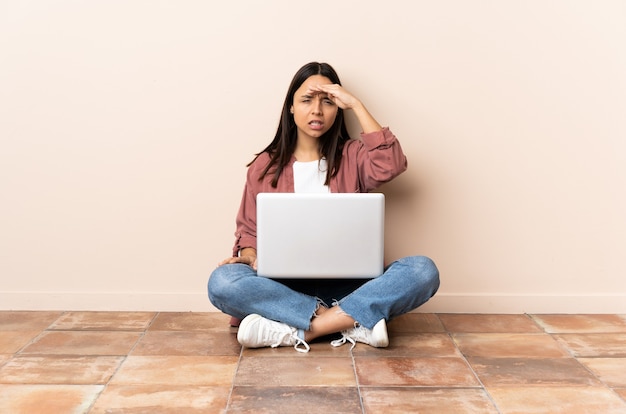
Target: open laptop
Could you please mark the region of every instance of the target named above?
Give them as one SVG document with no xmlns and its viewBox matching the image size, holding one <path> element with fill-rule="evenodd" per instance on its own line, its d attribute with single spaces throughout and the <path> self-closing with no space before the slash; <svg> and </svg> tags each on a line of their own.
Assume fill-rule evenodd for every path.
<svg viewBox="0 0 626 414">
<path fill-rule="evenodd" d="M 382 275 L 384 264 L 384 213 L 385 199 L 382 193 L 332 193 L 322 194 L 300 193 L 260 193 L 257 197 L 257 272 L 259 276 L 274 278 L 373 278 Z"/>
</svg>

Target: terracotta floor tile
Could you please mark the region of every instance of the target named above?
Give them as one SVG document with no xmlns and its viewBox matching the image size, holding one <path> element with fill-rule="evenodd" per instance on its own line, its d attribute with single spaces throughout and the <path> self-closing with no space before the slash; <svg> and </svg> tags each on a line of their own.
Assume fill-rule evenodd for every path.
<svg viewBox="0 0 626 414">
<path fill-rule="evenodd" d="M 0 412 L 9 414 L 81 414 L 86 412 L 103 388 L 101 385 L 0 385 Z"/>
<path fill-rule="evenodd" d="M 474 387 L 480 385 L 466 363 L 462 358 L 419 358 L 397 357 L 381 358 L 359 357 L 355 359 L 357 376 L 359 384 L 363 386 L 425 386 L 444 387 L 448 386 L 465 387 Z"/>
<path fill-rule="evenodd" d="M 529 316 L 525 315 L 509 314 L 437 314 L 448 332 L 463 333 L 538 333 L 542 331 Z"/>
<path fill-rule="evenodd" d="M 150 385 L 109 385 L 99 397 L 89 414 L 137 413 L 154 414 L 188 414 L 221 413 L 225 412 L 231 387 L 192 386 Z"/>
<path fill-rule="evenodd" d="M 294 386 L 357 386 L 351 358 L 318 357 L 308 353 L 308 357 L 294 356 L 286 356 L 282 358 L 254 357 L 243 357 L 240 362 L 234 382 L 236 386 L 256 386 L 271 387 Z"/>
<path fill-rule="evenodd" d="M 242 353 L 243 357 L 293 357 L 310 358 L 311 356 L 318 357 L 342 357 L 349 358 L 351 357 L 349 344 L 339 347 L 334 347 L 330 345 L 330 340 L 325 341 L 313 342 L 310 345 L 311 349 L 308 354 L 296 352 L 292 347 L 282 347 L 270 348 L 272 347 L 250 349 L 252 348 L 243 348 Z"/>
<path fill-rule="evenodd" d="M 568 357 L 569 355 L 552 337 L 546 334 L 486 333 L 488 334 L 454 334 L 453 337 L 459 349 L 466 356 L 497 357 L 553 358 Z"/>
<path fill-rule="evenodd" d="M 111 381 L 111 384 L 120 385 L 187 385 L 228 386 L 232 384 L 237 366 L 238 357 L 232 356 L 129 356 L 122 365 Z"/>
<path fill-rule="evenodd" d="M 441 333 L 445 331 L 443 326 L 437 315 L 428 313 L 408 313 L 394 319 L 388 323 L 388 332 L 392 334 L 395 333 Z"/>
<path fill-rule="evenodd" d="M 136 343 L 142 333 L 138 332 L 93 331 L 48 331 L 38 338 L 38 340 L 24 349 L 21 354 L 76 355 L 126 355 Z"/>
<path fill-rule="evenodd" d="M 531 385 L 548 386 L 596 386 L 600 383 L 578 362 L 572 358 L 553 358 L 549 359 L 537 358 L 495 358 L 476 357 L 467 359 L 472 367 L 484 385 L 489 387 L 514 385 L 525 386 Z"/>
<path fill-rule="evenodd" d="M 626 334 L 612 334 L 566 334 L 554 335 L 555 339 L 571 352 L 575 357 L 626 357 Z"/>
<path fill-rule="evenodd" d="M 602 387 L 517 387 L 495 388 L 489 387 L 488 391 L 502 414 L 579 414 L 583 413 L 594 414 L 621 414 L 626 413 L 626 402 L 623 401 L 610 390 Z"/>
<path fill-rule="evenodd" d="M 579 361 L 586 366 L 598 377 L 609 386 L 614 387 L 622 388 L 626 387 L 626 358 L 579 358 Z"/>
<path fill-rule="evenodd" d="M 236 332 L 236 329 L 232 329 L 229 324 L 230 317 L 222 313 L 214 312 L 161 312 L 156 317 L 149 330 L 184 331 L 222 332 Z"/>
<path fill-rule="evenodd" d="M 533 319 L 549 333 L 626 333 L 626 317 L 622 315 L 615 315 L 611 314 L 607 315 L 601 314 L 586 315 L 582 314 L 575 315 L 565 314 L 555 314 L 553 315 L 532 315 Z"/>
<path fill-rule="evenodd" d="M 18 331 L 22 330 L 31 331 L 40 331 L 45 329 L 61 316 L 63 312 L 59 311 L 0 311 L 0 331 Z"/>
<path fill-rule="evenodd" d="M 305 413 L 361 414 L 362 410 L 358 392 L 356 387 L 325 387 L 321 386 L 307 387 L 268 387 L 237 386 L 233 390 L 228 413 L 280 414 Z"/>
<path fill-rule="evenodd" d="M 397 334 L 390 337 L 390 345 L 386 348 L 375 348 L 364 344 L 358 343 L 352 352 L 356 356 L 389 357 L 389 356 L 430 357 L 462 357 L 449 335 L 444 333 L 424 333 L 422 334 Z M 349 348 L 350 344 L 344 345 Z"/>
<path fill-rule="evenodd" d="M 57 330 L 94 330 L 117 331 L 140 331 L 146 329 L 156 314 L 152 312 L 67 312 L 57 319 L 48 329 Z"/>
<path fill-rule="evenodd" d="M 310 354 L 297 353 L 292 347 L 244 349 L 236 342 L 236 328 L 229 327 L 229 316 L 215 312 L 24 312 L 0 311 L 0 413 L 88 413 L 114 413 L 163 413 L 238 412 L 270 413 L 293 412 L 373 413 L 415 412 L 458 413 L 602 413 L 626 412 L 626 315 L 513 315 L 408 313 L 389 323 L 390 347 L 377 349 L 358 343 L 352 351 L 350 343 L 338 348 L 330 346 L 330 336 L 312 343 Z"/>
<path fill-rule="evenodd" d="M 408 413 L 433 414 L 461 414 L 465 413 L 472 414 L 476 413 L 485 414 L 497 414 L 497 411 L 484 390 L 480 389 L 430 388 L 366 388 L 361 391 L 366 414 L 404 414 Z"/>
<path fill-rule="evenodd" d="M 0 353 L 7 354 L 11 354 L 17 352 L 36 338 L 42 331 L 27 331 L 21 330 L 19 331 L 4 331 L 0 332 Z"/>
<path fill-rule="evenodd" d="M 50 356 L 43 357 L 31 356 L 17 356 L 0 369 L 0 383 L 29 384 L 76 384 L 80 385 L 99 384 L 105 384 L 111 377 L 123 361 L 123 357 L 86 357 L 80 356 L 72 357 Z"/>
<path fill-rule="evenodd" d="M 191 332 L 179 331 L 150 331 L 143 336 L 132 352 L 132 355 L 195 355 L 199 356 L 214 355 L 239 355 L 241 352 L 241 346 L 237 341 L 236 335 L 225 332 L 208 333 L 195 331 Z"/>
</svg>

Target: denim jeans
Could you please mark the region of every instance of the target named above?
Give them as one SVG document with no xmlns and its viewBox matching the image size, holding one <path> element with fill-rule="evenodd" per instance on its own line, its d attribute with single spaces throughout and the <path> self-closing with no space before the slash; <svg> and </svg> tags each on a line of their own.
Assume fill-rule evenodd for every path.
<svg viewBox="0 0 626 414">
<path fill-rule="evenodd" d="M 211 303 L 224 313 L 239 318 L 255 313 L 272 320 L 278 321 L 299 329 L 308 330 L 313 316 L 318 307 L 338 304 L 344 312 L 351 316 L 355 321 L 369 329 L 382 319 L 389 321 L 418 307 L 430 299 L 436 292 L 439 286 L 439 272 L 432 260 L 423 256 L 413 256 L 400 259 L 390 264 L 381 276 L 373 279 L 317 279 L 313 280 L 291 279 L 272 279 L 258 276 L 255 270 L 244 264 L 227 264 L 216 268 L 210 276 L 208 284 L 208 293 Z"/>
</svg>

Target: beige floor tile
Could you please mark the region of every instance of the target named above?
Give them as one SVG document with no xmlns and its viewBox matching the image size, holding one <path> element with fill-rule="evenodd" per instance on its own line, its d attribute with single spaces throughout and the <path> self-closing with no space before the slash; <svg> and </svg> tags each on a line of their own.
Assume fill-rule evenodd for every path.
<svg viewBox="0 0 626 414">
<path fill-rule="evenodd" d="M 462 358 L 421 358 L 393 357 L 385 358 L 359 357 L 355 359 L 357 376 L 359 384 L 363 386 L 418 386 L 441 387 L 451 386 L 466 387 L 474 387 L 479 385 L 478 381 L 466 363 Z"/>
<path fill-rule="evenodd" d="M 236 329 L 230 327 L 229 323 L 230 317 L 222 313 L 216 312 L 162 312 L 157 315 L 149 330 L 182 331 L 224 332 L 236 331 Z"/>
<path fill-rule="evenodd" d="M 596 386 L 600 383 L 578 362 L 572 358 L 497 358 L 473 357 L 467 360 L 484 385 L 489 387 L 518 385 L 523 386 L 533 385 L 544 386 Z"/>
<path fill-rule="evenodd" d="M 24 354 L 42 354 L 65 355 L 126 355 L 137 342 L 141 334 L 140 332 L 93 331 L 47 331 L 32 344 L 25 348 L 22 352 Z"/>
<path fill-rule="evenodd" d="M 235 379 L 235 386 L 256 386 L 271 387 L 294 386 L 356 386 L 356 382 L 351 358 L 319 357 L 308 353 L 308 357 L 294 356 L 286 356 L 282 358 L 264 357 L 243 357 L 240 362 Z"/>
<path fill-rule="evenodd" d="M 409 413 L 432 414 L 473 414 L 477 413 L 484 414 L 497 414 L 497 411 L 484 390 L 480 389 L 432 388 L 418 388 L 408 387 L 406 388 L 366 388 L 362 390 L 364 410 L 366 414 L 404 414 Z"/>
<path fill-rule="evenodd" d="M 394 319 L 388 323 L 388 331 L 390 334 L 397 333 L 441 333 L 445 331 L 443 326 L 437 315 L 428 313 L 407 313 Z"/>
<path fill-rule="evenodd" d="M 145 330 L 153 319 L 156 314 L 152 312 L 66 312 L 53 323 L 48 329 L 57 330 L 78 330 L 131 331 L 138 331 Z"/>
<path fill-rule="evenodd" d="M 576 357 L 626 357 L 626 334 L 617 333 L 613 334 L 564 334 L 554 335 L 555 339 L 571 352 Z"/>
<path fill-rule="evenodd" d="M 32 331 L 40 331 L 45 329 L 61 316 L 64 312 L 58 311 L 0 311 L 0 331 L 17 331 L 21 330 Z"/>
<path fill-rule="evenodd" d="M 538 333 L 542 331 L 529 316 L 525 315 L 509 314 L 438 314 L 439 318 L 448 332 L 463 333 Z"/>
<path fill-rule="evenodd" d="M 241 351 L 241 347 L 237 340 L 236 335 L 226 332 L 218 332 L 210 333 L 195 331 L 190 332 L 184 331 L 149 331 L 142 337 L 137 345 L 132 352 L 132 355 L 196 355 L 200 356 L 213 355 L 239 355 Z"/>
<path fill-rule="evenodd" d="M 594 314 L 590 315 L 578 314 L 574 315 L 568 314 L 557 314 L 549 315 L 532 315 L 533 319 L 549 333 L 626 333 L 626 317 L 622 315 L 606 314 Z"/>
<path fill-rule="evenodd" d="M 238 357 L 232 356 L 129 356 L 122 365 L 111 381 L 111 384 L 120 385 L 185 385 L 228 386 L 232 384 L 237 366 Z"/>
<path fill-rule="evenodd" d="M 86 413 L 104 387 L 100 385 L 0 385 L 0 412 L 10 414 L 81 414 Z"/>
<path fill-rule="evenodd" d="M 489 387 L 488 391 L 502 414 L 601 414 L 621 414 L 626 413 L 626 403 L 617 396 L 609 389 L 601 387 L 509 387 L 503 388 L 497 387 L 493 388 Z"/>
<path fill-rule="evenodd" d="M 593 373 L 609 386 L 612 387 L 622 388 L 626 387 L 626 358 L 580 358 L 579 361 L 584 365 L 591 369 Z"/>
<path fill-rule="evenodd" d="M 0 383 L 29 384 L 76 384 L 80 385 L 99 384 L 105 384 L 111 377 L 123 361 L 123 357 L 88 357 L 78 356 L 74 357 L 58 356 L 47 356 L 43 357 L 31 356 L 17 356 L 0 369 Z"/>
<path fill-rule="evenodd" d="M 42 331 L 30 331 L 20 330 L 18 331 L 4 331 L 0 332 L 0 353 L 5 354 L 10 354 L 15 353 L 27 345 L 37 337 Z"/>
<path fill-rule="evenodd" d="M 228 413 L 280 414 L 305 413 L 362 414 L 359 396 L 356 387 L 326 387 L 322 386 L 284 387 L 267 387 L 239 386 L 234 388 Z"/>
<path fill-rule="evenodd" d="M 494 357 L 492 358 L 505 357 L 551 358 L 569 357 L 569 354 L 550 336 L 546 334 L 487 333 L 485 334 L 453 334 L 453 338 L 463 355 L 469 356 Z"/>
<path fill-rule="evenodd" d="M 416 334 L 402 334 L 390 335 L 390 345 L 386 348 L 375 348 L 364 344 L 358 343 L 352 351 L 355 356 L 361 356 L 384 357 L 392 356 L 396 357 L 400 356 L 417 357 L 462 357 L 449 335 L 444 333 L 418 333 Z M 350 347 L 349 342 L 344 346 Z"/>
<path fill-rule="evenodd" d="M 221 413 L 225 412 L 231 387 L 187 386 L 157 385 L 110 385 L 99 397 L 89 414 L 139 413 L 152 414 L 188 414 Z"/>
</svg>

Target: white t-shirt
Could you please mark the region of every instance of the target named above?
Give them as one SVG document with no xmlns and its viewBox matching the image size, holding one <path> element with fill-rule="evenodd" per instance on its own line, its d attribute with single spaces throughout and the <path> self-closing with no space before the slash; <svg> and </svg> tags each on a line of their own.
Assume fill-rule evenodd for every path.
<svg viewBox="0 0 626 414">
<path fill-rule="evenodd" d="M 327 166 L 325 158 L 323 158 L 318 161 L 303 162 L 295 161 L 293 165 L 294 179 L 294 191 L 297 193 L 330 193 L 330 188 L 324 184 L 326 178 Z"/>
</svg>

